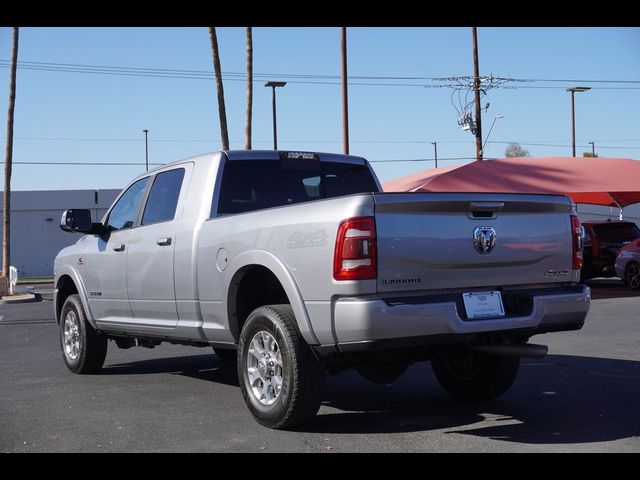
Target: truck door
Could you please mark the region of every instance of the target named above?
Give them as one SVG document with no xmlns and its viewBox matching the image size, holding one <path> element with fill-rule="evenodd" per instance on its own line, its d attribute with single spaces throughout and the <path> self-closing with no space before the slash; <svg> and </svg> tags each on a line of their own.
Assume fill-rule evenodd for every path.
<svg viewBox="0 0 640 480">
<path fill-rule="evenodd" d="M 126 257 L 139 209 L 150 177 L 145 177 L 135 182 L 122 194 L 109 212 L 106 222 L 108 233 L 91 238 L 84 259 L 86 275 L 85 281 L 89 305 L 94 319 L 99 323 L 115 323 L 119 324 L 131 322 L 133 316 L 129 304 L 126 287 Z"/>
<path fill-rule="evenodd" d="M 184 196 L 186 189 L 182 187 L 188 177 L 186 170 L 191 170 L 191 164 L 186 164 L 174 169 L 163 171 L 155 175 L 140 220 L 140 225 L 133 231 L 127 255 L 126 278 L 129 301 L 137 327 L 175 327 L 178 321 L 174 281 L 174 251 L 178 229 L 177 213 L 182 191 Z"/>
</svg>

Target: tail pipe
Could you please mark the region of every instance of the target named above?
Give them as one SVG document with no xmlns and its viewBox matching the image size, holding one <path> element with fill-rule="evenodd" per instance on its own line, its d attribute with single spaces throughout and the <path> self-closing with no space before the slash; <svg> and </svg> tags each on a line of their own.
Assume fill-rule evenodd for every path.
<svg viewBox="0 0 640 480">
<path fill-rule="evenodd" d="M 471 349 L 475 351 L 494 355 L 511 356 L 535 358 L 543 358 L 548 352 L 548 346 L 542 345 L 523 343 L 525 344 L 498 344 L 490 345 L 470 346 Z"/>
</svg>

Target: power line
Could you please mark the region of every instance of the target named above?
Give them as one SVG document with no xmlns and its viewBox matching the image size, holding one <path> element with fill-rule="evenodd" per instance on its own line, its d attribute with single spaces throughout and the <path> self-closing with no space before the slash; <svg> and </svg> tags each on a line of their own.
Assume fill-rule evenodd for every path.
<svg viewBox="0 0 640 480">
<path fill-rule="evenodd" d="M 420 158 L 416 159 L 393 159 L 371 160 L 367 160 L 371 163 L 387 163 L 410 162 L 414 162 L 435 161 L 435 158 Z M 475 160 L 477 157 L 454 157 L 442 158 L 438 155 L 438 161 L 444 161 L 467 160 Z"/>
<path fill-rule="evenodd" d="M 213 72 L 204 70 L 167 69 L 143 67 L 131 67 L 79 64 L 44 62 L 21 61 L 17 63 L 19 69 L 74 73 L 141 77 L 213 80 Z M 459 83 L 443 83 L 428 85 L 413 83 L 379 83 L 384 80 L 397 82 L 405 80 L 439 82 L 459 82 L 469 78 L 464 76 L 452 77 L 389 76 L 377 75 L 351 75 L 349 80 L 371 80 L 376 82 L 366 82 L 350 81 L 349 85 L 443 88 L 457 88 Z M 291 83 L 326 85 L 340 85 L 340 77 L 336 75 L 313 74 L 267 73 L 254 73 L 254 82 L 260 82 L 265 78 L 279 77 L 290 79 Z M 576 79 L 523 79 L 491 76 L 491 78 L 505 82 L 530 82 L 585 83 L 624 84 L 640 84 L 639 80 L 598 80 Z M 508 89 L 555 89 L 566 88 L 563 86 L 502 85 L 501 85 L 496 85 L 495 88 Z M 240 72 L 223 72 L 223 78 L 228 81 L 245 82 L 245 74 Z M 636 90 L 640 87 L 593 87 L 598 89 L 625 90 Z M 8 68 L 9 62 L 5 60 L 0 60 L 0 67 Z"/>
<path fill-rule="evenodd" d="M 142 143 L 145 139 L 121 138 L 72 137 L 71 137 L 15 137 L 14 140 L 21 141 L 63 141 L 86 142 Z M 544 141 L 508 140 L 504 141 L 494 140 L 489 140 L 487 144 L 505 144 L 516 143 L 526 146 L 565 147 L 571 146 L 571 143 L 563 143 L 560 141 Z M 350 143 L 367 144 L 417 144 L 421 145 L 431 143 L 426 140 L 350 140 Z M 164 139 L 154 139 L 148 143 L 199 143 L 216 144 L 218 141 L 211 139 Z M 338 140 L 285 140 L 284 143 L 295 144 L 335 144 L 342 143 Z M 608 145 L 600 146 L 597 148 L 610 149 L 640 149 L 640 147 L 632 146 Z M 438 143 L 449 143 L 470 144 L 475 142 L 468 140 L 439 140 Z M 631 140 L 609 140 L 607 141 L 626 142 L 635 142 L 640 143 L 639 139 Z M 255 143 L 261 143 L 270 144 L 273 140 L 254 140 Z M 582 148 L 588 148 L 587 143 L 578 145 Z M 595 138 L 594 141 L 605 142 L 606 140 Z M 234 142 L 240 142 L 240 140 L 231 140 Z M 0 137 L 0 139 L 6 139 L 6 137 Z"/>
<path fill-rule="evenodd" d="M 69 165 L 92 166 L 133 166 L 144 167 L 145 163 L 119 162 L 33 162 L 15 161 L 11 164 L 32 165 Z M 161 163 L 151 163 L 150 161 L 149 165 L 156 165 L 158 166 L 166 164 Z"/>
<path fill-rule="evenodd" d="M 17 66 L 34 66 L 64 68 L 76 68 L 101 70 L 128 71 L 149 72 L 175 74 L 185 74 L 204 75 L 210 78 L 214 71 L 202 70 L 172 69 L 145 67 L 133 67 L 98 65 L 84 64 L 63 63 L 28 61 L 19 61 Z M 505 80 L 523 82 L 538 82 L 589 83 L 619 83 L 640 84 L 640 80 L 563 79 L 525 78 L 492 77 L 497 80 Z M 350 75 L 349 78 L 357 79 L 382 80 L 419 80 L 442 81 L 451 81 L 461 79 L 469 79 L 473 77 L 465 76 L 433 77 L 419 76 L 361 75 Z M 270 77 L 279 76 L 293 78 L 340 79 L 340 75 L 276 73 L 253 73 L 254 76 Z M 225 75 L 234 76 L 245 78 L 245 72 L 224 72 Z M 0 60 L 0 64 L 8 64 L 8 60 Z"/>
</svg>

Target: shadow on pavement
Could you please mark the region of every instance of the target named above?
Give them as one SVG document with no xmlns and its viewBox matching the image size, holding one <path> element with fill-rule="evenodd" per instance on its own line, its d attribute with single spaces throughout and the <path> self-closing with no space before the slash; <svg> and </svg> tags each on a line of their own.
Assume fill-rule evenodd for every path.
<svg viewBox="0 0 640 480">
<path fill-rule="evenodd" d="M 493 402 L 474 404 L 456 401 L 447 396 L 439 386 L 428 364 L 416 364 L 393 385 L 381 386 L 368 383 L 353 372 L 341 375 L 329 384 L 324 405 L 350 413 L 332 413 L 318 416 L 303 431 L 331 433 L 382 433 L 444 430 L 444 434 L 459 433 L 521 443 L 538 444 L 599 442 L 640 436 L 640 362 L 586 357 L 553 355 L 541 360 L 523 360 L 519 376 L 511 390 Z"/>
<path fill-rule="evenodd" d="M 352 370 L 328 379 L 323 405 L 319 415 L 297 431 L 313 433 L 355 434 L 378 433 L 393 433 L 442 430 L 444 435 L 455 433 L 529 444 L 566 444 L 610 441 L 640 436 L 640 362 L 603 358 L 551 355 L 541 360 L 523 359 L 519 375 L 513 387 L 498 400 L 484 403 L 467 403 L 450 399 L 439 386 L 428 363 L 414 364 L 407 373 L 390 385 L 377 385 L 369 382 Z M 102 375 L 124 375 L 158 373 L 174 373 L 206 381 L 238 386 L 235 365 L 220 362 L 215 355 L 195 355 L 149 360 L 108 366 L 101 371 Z"/>
<path fill-rule="evenodd" d="M 205 354 L 203 355 L 194 355 L 162 358 L 108 365 L 102 368 L 100 372 L 101 375 L 131 375 L 161 373 L 173 373 L 193 378 L 234 386 L 239 386 L 237 378 L 235 363 L 222 362 L 215 354 Z"/>
<path fill-rule="evenodd" d="M 585 284 L 591 287 L 592 300 L 616 298 L 627 298 L 640 297 L 640 289 L 634 289 L 627 287 L 619 278 L 598 278 L 594 279 L 586 280 Z"/>
</svg>

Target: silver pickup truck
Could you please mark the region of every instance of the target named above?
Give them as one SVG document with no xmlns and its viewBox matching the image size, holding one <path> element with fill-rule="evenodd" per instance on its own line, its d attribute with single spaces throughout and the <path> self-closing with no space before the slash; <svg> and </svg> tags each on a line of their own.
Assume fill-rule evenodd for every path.
<svg viewBox="0 0 640 480">
<path fill-rule="evenodd" d="M 222 361 L 235 362 L 242 394 L 256 421 L 271 428 L 289 428 L 314 416 L 320 407 L 324 375 L 354 368 L 371 381 L 389 384 L 415 362 L 430 360 L 439 383 L 453 396 L 470 400 L 486 400 L 503 394 L 516 379 L 521 357 L 541 357 L 547 347 L 527 343 L 530 337 L 546 332 L 581 329 L 590 305 L 590 288 L 578 284 L 582 259 L 581 228 L 570 200 L 566 196 L 457 193 L 383 193 L 367 160 L 356 156 L 278 151 L 225 151 L 179 161 L 140 175 L 123 190 L 101 222 L 92 222 L 90 210 L 70 209 L 62 214 L 61 229 L 85 234 L 73 245 L 61 251 L 55 261 L 55 309 L 64 361 L 71 372 L 95 373 L 103 366 L 109 340 L 121 348 L 155 346 L 163 342 L 213 348 Z"/>
</svg>

